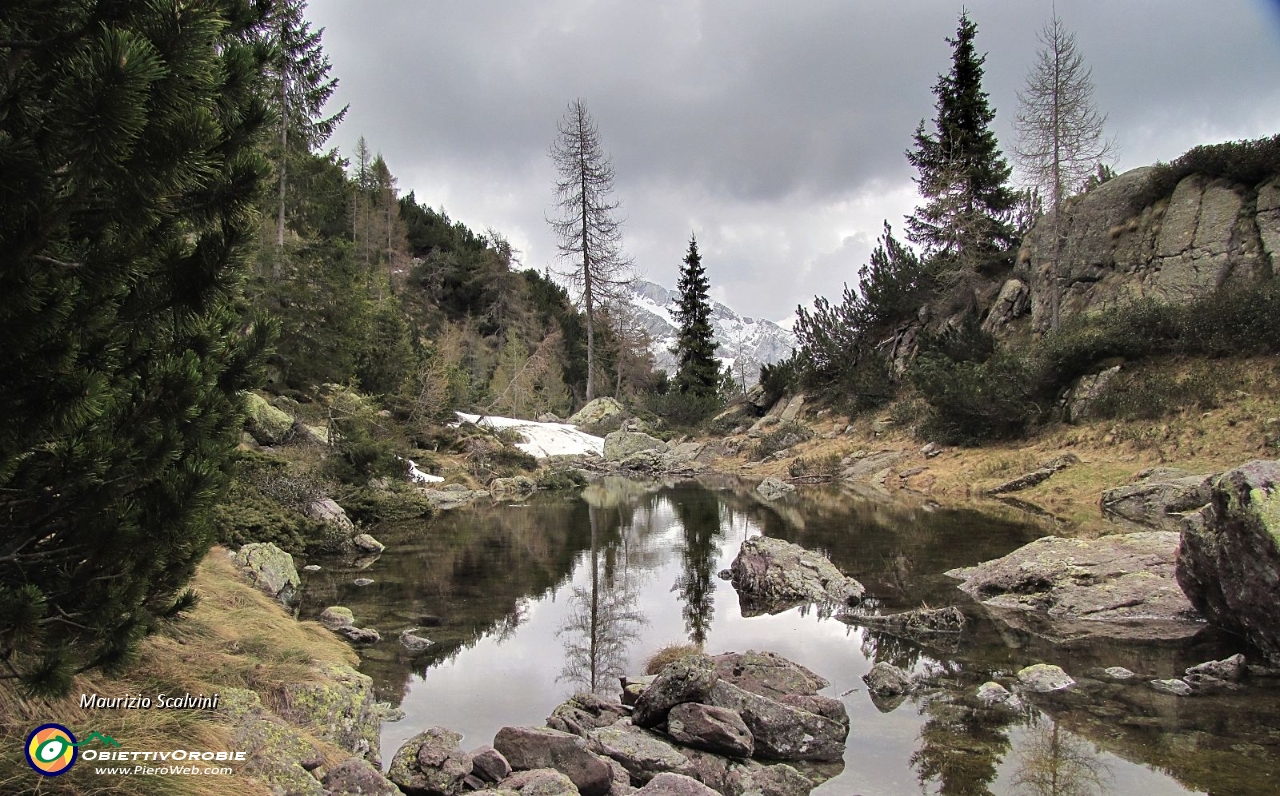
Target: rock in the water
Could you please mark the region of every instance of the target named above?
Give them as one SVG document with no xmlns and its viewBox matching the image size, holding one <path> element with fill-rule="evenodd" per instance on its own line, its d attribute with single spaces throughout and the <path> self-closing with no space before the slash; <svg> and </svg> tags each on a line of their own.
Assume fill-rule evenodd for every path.
<svg viewBox="0 0 1280 796">
<path fill-rule="evenodd" d="M 301 582 L 293 562 L 292 556 L 272 543 L 246 543 L 235 553 L 234 560 L 254 585 L 264 592 L 287 605 L 294 600 Z"/>
<path fill-rule="evenodd" d="M 717 792 L 693 778 L 685 775 L 669 773 L 664 773 L 656 776 L 647 784 L 635 792 L 635 796 L 720 796 Z"/>
<path fill-rule="evenodd" d="M 1275 599 L 1280 581 L 1280 461 L 1255 461 L 1224 473 L 1212 483 L 1210 504 L 1184 521 L 1177 561 L 1177 581 L 1192 603 L 1212 622 L 1248 638 L 1268 657 L 1280 660 L 1280 600 Z"/>
<path fill-rule="evenodd" d="M 954 606 L 935 609 L 925 608 L 892 614 L 880 615 L 859 614 L 853 611 L 843 612 L 838 618 L 844 622 L 865 627 L 897 637 L 923 643 L 937 641 L 939 637 L 953 637 L 962 632 L 966 624 L 964 613 Z"/>
<path fill-rule="evenodd" d="M 333 499 L 325 497 L 312 500 L 304 506 L 302 511 L 305 516 L 323 524 L 323 538 L 311 541 L 316 548 L 332 552 L 348 549 L 355 531 L 354 525 L 341 507 Z"/>
<path fill-rule="evenodd" d="M 608 701 L 591 692 L 583 692 L 575 695 L 555 708 L 547 720 L 547 727 L 585 738 L 589 730 L 610 725 L 630 714 L 619 703 Z"/>
<path fill-rule="evenodd" d="M 720 680 L 730 683 L 750 692 L 777 699 L 787 696 L 812 696 L 830 685 L 828 681 L 800 664 L 795 663 L 773 652 L 750 650 L 744 653 L 731 652 L 714 656 L 715 669 Z"/>
<path fill-rule="evenodd" d="M 257 442 L 262 445 L 278 445 L 289 439 L 295 421 L 291 416 L 270 404 L 263 398 L 255 393 L 245 393 L 246 409 L 245 427 Z"/>
<path fill-rule="evenodd" d="M 838 699 L 821 695 L 787 694 L 777 698 L 782 704 L 818 715 L 836 722 L 848 728 L 850 721 L 845 705 Z"/>
<path fill-rule="evenodd" d="M 1065 689 L 1074 686 L 1076 681 L 1058 666 L 1043 663 L 1033 665 L 1020 670 L 1017 674 L 1018 679 L 1026 688 L 1039 693 L 1046 693 Z"/>
<path fill-rule="evenodd" d="M 337 630 L 341 628 L 354 625 L 354 617 L 353 613 L 350 609 L 343 606 L 329 606 L 318 616 L 318 621 L 327 628 L 331 630 Z"/>
<path fill-rule="evenodd" d="M 733 710 L 739 714 L 754 738 L 756 757 L 788 761 L 795 760 L 835 761 L 842 758 L 848 727 L 830 719 L 789 706 L 775 700 L 745 690 L 721 680 L 713 687 L 707 700 L 708 704 Z"/>
<path fill-rule="evenodd" d="M 376 582 L 372 579 L 368 578 L 357 578 L 352 581 L 353 584 L 361 587 L 371 585 Z"/>
<path fill-rule="evenodd" d="M 700 749 L 733 757 L 750 757 L 754 750 L 754 739 L 739 715 L 732 710 L 690 702 L 674 706 L 667 715 L 667 734 L 680 743 Z"/>
<path fill-rule="evenodd" d="M 577 426 L 594 426 L 626 411 L 616 399 L 609 397 L 595 399 L 588 403 L 568 419 L 569 424 Z"/>
<path fill-rule="evenodd" d="M 411 654 L 418 654 L 427 650 L 434 643 L 429 639 L 416 633 L 419 628 L 411 628 L 401 632 L 399 636 L 399 642 L 404 649 Z"/>
<path fill-rule="evenodd" d="M 546 728 L 518 727 L 511 726 L 500 728 L 492 745 L 516 771 L 552 768 L 566 775 L 583 796 L 602 796 L 608 792 L 612 781 L 609 767 L 588 750 L 586 741 L 578 736 Z"/>
<path fill-rule="evenodd" d="M 639 695 L 632 714 L 632 720 L 638 727 L 653 727 L 665 720 L 668 711 L 678 703 L 704 700 L 718 679 L 715 662 L 701 652 L 681 658 L 669 664 L 660 671 L 652 683 Z"/>
<path fill-rule="evenodd" d="M 1155 530 L 1180 532 L 1182 520 L 1186 513 L 1197 511 L 1209 502 L 1213 475 L 1194 475 L 1166 468 L 1144 471 L 1137 482 L 1105 491 L 1100 499 L 1103 516 L 1114 521 L 1124 521 Z"/>
<path fill-rule="evenodd" d="M 473 750 L 470 754 L 473 773 L 485 782 L 498 783 L 511 774 L 512 769 L 505 757 L 491 746 L 486 745 Z"/>
<path fill-rule="evenodd" d="M 881 696 L 894 696 L 909 693 L 912 688 L 910 676 L 903 669 L 882 661 L 875 664 L 871 670 L 862 678 L 872 693 Z"/>
<path fill-rule="evenodd" d="M 622 431 L 614 431 L 604 437 L 604 457 L 606 461 L 619 462 L 643 451 L 655 451 L 659 454 L 664 453 L 668 450 L 667 444 L 663 441 L 642 432 Z"/>
<path fill-rule="evenodd" d="M 324 777 L 322 781 L 326 791 L 332 794 L 344 794 L 350 796 L 402 796 L 402 791 L 376 768 L 360 758 L 350 758 L 331 769 Z"/>
<path fill-rule="evenodd" d="M 1196 676 L 1209 677 L 1227 681 L 1238 681 L 1246 674 L 1246 660 L 1244 655 L 1238 653 L 1223 660 L 1209 661 L 1186 669 L 1185 674 L 1189 676 Z"/>
<path fill-rule="evenodd" d="M 311 564 L 303 567 L 301 570 L 309 572 L 317 572 L 322 570 L 322 567 L 319 565 Z"/>
<path fill-rule="evenodd" d="M 335 629 L 338 633 L 354 643 L 361 644 L 374 644 L 381 641 L 380 633 L 375 628 L 359 628 L 352 626 L 345 626 Z"/>
<path fill-rule="evenodd" d="M 470 758 L 459 746 L 461 735 L 445 728 L 432 727 L 411 738 L 395 753 L 387 777 L 409 796 L 445 796 L 460 791 L 464 779 L 473 772 Z"/>
<path fill-rule="evenodd" d="M 1117 666 L 1107 668 L 1103 671 L 1109 678 L 1122 681 L 1132 679 L 1136 677 L 1135 673 L 1126 668 Z"/>
<path fill-rule="evenodd" d="M 1001 707 L 1016 708 L 1019 699 L 998 682 L 990 681 L 978 687 L 976 695 L 978 702 L 986 708 Z"/>
<path fill-rule="evenodd" d="M 385 546 L 371 535 L 366 533 L 355 535 L 351 540 L 352 545 L 357 549 L 366 553 L 379 554 L 385 550 Z"/>
<path fill-rule="evenodd" d="M 865 592 L 863 586 L 854 579 L 844 576 L 825 556 L 782 540 L 760 536 L 745 541 L 731 566 L 732 582 L 738 594 L 743 616 L 753 616 L 765 613 L 778 613 L 800 604 L 817 603 L 827 608 L 849 605 L 861 600 Z"/>
<path fill-rule="evenodd" d="M 519 475 L 508 478 L 497 478 L 489 483 L 489 493 L 495 497 L 506 496 L 523 496 L 531 494 L 537 490 L 537 484 L 527 476 Z"/>
<path fill-rule="evenodd" d="M 1177 696 L 1189 696 L 1193 691 L 1192 687 L 1185 681 L 1178 679 L 1158 679 L 1149 681 L 1151 686 L 1156 691 Z"/>
<path fill-rule="evenodd" d="M 777 500 L 795 491 L 795 486 L 778 478 L 770 476 L 764 479 L 757 485 L 756 490 L 764 500 L 772 501 Z"/>
<path fill-rule="evenodd" d="M 1174 578 L 1174 564 L 1178 543 L 1176 533 L 1149 531 L 1101 537 L 1094 540 L 1043 537 L 999 559 L 945 573 L 963 581 L 958 588 L 980 600 L 1000 620 L 1058 642 L 1088 636 L 1144 640 L 1176 639 L 1193 636 L 1204 627 Z"/>
<path fill-rule="evenodd" d="M 654 732 L 633 725 L 625 719 L 613 725 L 592 730 L 588 734 L 591 751 L 615 760 L 623 766 L 635 782 L 646 783 L 657 775 L 665 772 L 686 773 L 691 771 L 690 761 L 667 741 Z"/>
</svg>

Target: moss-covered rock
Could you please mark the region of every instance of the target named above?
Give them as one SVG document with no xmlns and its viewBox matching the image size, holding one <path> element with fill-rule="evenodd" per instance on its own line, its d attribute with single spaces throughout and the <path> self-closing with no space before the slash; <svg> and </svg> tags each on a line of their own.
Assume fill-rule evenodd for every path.
<svg viewBox="0 0 1280 796">
<path fill-rule="evenodd" d="M 343 664 L 329 664 L 320 668 L 324 678 L 315 682 L 294 684 L 287 687 L 288 708 L 280 712 L 283 717 L 309 729 L 318 737 L 330 741 L 380 767 L 380 714 L 374 695 L 371 678 Z"/>
<path fill-rule="evenodd" d="M 665 442 L 642 432 L 624 431 L 610 432 L 605 438 L 604 445 L 604 456 L 607 461 L 620 461 L 640 452 L 653 450 L 661 453 L 667 451 L 668 447 Z"/>
<path fill-rule="evenodd" d="M 623 406 L 616 400 L 610 397 L 596 398 L 584 406 L 567 421 L 570 425 L 581 426 L 594 426 L 618 415 L 625 413 Z"/>
<path fill-rule="evenodd" d="M 217 717 L 233 728 L 231 747 L 247 754 L 246 762 L 238 771 L 262 783 L 275 792 L 301 796 L 325 796 L 325 790 L 302 764 L 321 759 L 321 753 L 299 730 L 264 708 L 257 693 L 247 689 L 223 688 Z"/>
<path fill-rule="evenodd" d="M 257 587 L 284 604 L 290 603 L 294 598 L 300 585 L 300 580 L 291 555 L 272 543 L 251 543 L 243 546 L 234 554 L 234 561 Z"/>
<path fill-rule="evenodd" d="M 245 394 L 245 402 L 246 410 L 245 427 L 258 443 L 265 445 L 278 445 L 287 440 L 293 429 L 294 419 L 288 414 L 273 406 L 258 394 L 250 392 Z"/>
</svg>

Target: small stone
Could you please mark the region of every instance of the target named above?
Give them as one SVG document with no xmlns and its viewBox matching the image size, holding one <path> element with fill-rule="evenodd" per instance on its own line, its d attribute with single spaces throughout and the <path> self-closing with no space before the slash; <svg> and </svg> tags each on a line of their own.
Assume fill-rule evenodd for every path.
<svg viewBox="0 0 1280 796">
<path fill-rule="evenodd" d="M 351 543 L 358 549 L 370 553 L 377 554 L 381 553 L 385 550 L 385 546 L 368 533 L 361 533 L 352 538 Z"/>
<path fill-rule="evenodd" d="M 434 643 L 431 640 L 416 634 L 417 628 L 413 628 L 403 631 L 399 636 L 399 643 L 411 654 L 418 654 L 424 651 Z"/>
<path fill-rule="evenodd" d="M 908 693 L 911 689 L 911 681 L 909 676 L 904 670 L 883 661 L 876 664 L 869 673 L 862 678 L 872 693 L 882 696 L 890 696 Z"/>
<path fill-rule="evenodd" d="M 353 757 L 339 764 L 324 775 L 322 782 L 327 792 L 338 794 L 359 794 L 363 796 L 401 796 L 402 792 L 376 768 L 361 758 Z"/>
<path fill-rule="evenodd" d="M 339 634 L 344 636 L 354 643 L 361 644 L 373 644 L 381 641 L 381 637 L 378 631 L 372 628 L 358 628 L 351 626 L 347 626 L 335 629 Z"/>
<path fill-rule="evenodd" d="M 322 570 L 322 567 L 319 565 L 311 564 L 303 567 L 303 570 L 309 572 L 317 572 Z"/>
<path fill-rule="evenodd" d="M 1017 675 L 1020 682 L 1029 689 L 1041 693 L 1046 693 L 1065 689 L 1074 685 L 1075 681 L 1063 670 L 1057 666 L 1046 664 L 1036 664 L 1019 671 Z"/>
<path fill-rule="evenodd" d="M 1001 684 L 990 680 L 977 688 L 977 701 L 985 707 L 999 707 L 1016 708 L 1019 703 L 1017 697 Z"/>
<path fill-rule="evenodd" d="M 731 580 L 732 576 L 731 570 L 726 568 L 721 570 L 717 573 L 717 577 L 722 580 L 726 581 Z"/>
<path fill-rule="evenodd" d="M 486 745 L 478 748 L 470 753 L 472 764 L 473 773 L 486 782 L 496 783 L 501 781 L 511 774 L 512 768 L 504 756 L 491 746 Z"/>
<path fill-rule="evenodd" d="M 1214 678 L 1227 681 L 1236 681 L 1242 678 L 1246 670 L 1246 658 L 1238 653 L 1224 660 L 1210 661 L 1188 668 L 1184 673 L 1190 676 L 1196 675 Z"/>
<path fill-rule="evenodd" d="M 353 580 L 353 584 L 361 587 L 370 585 L 376 582 L 372 579 L 366 578 L 358 578 Z"/>
<path fill-rule="evenodd" d="M 1160 692 L 1178 696 L 1187 696 L 1191 694 L 1193 690 L 1189 684 L 1182 680 L 1178 679 L 1165 679 L 1161 680 L 1151 680 L 1150 684 L 1152 688 Z"/>
<path fill-rule="evenodd" d="M 1136 674 L 1125 667 L 1110 667 L 1104 670 L 1104 673 L 1110 678 L 1114 680 L 1127 680 L 1135 678 Z"/>
<path fill-rule="evenodd" d="M 355 625 L 353 612 L 349 608 L 342 606 L 329 606 L 318 616 L 318 621 L 327 628 L 331 630 L 337 630 L 344 627 Z"/>
</svg>

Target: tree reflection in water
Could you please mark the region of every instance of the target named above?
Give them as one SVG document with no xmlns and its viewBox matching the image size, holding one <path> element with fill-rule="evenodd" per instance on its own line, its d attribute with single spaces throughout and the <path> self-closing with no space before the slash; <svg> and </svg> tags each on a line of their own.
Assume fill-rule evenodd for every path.
<svg viewBox="0 0 1280 796">
<path fill-rule="evenodd" d="M 922 789 L 927 791 L 928 782 L 937 782 L 937 793 L 946 796 L 991 796 L 990 786 L 996 779 L 998 766 L 1010 746 L 1007 728 L 1015 719 L 958 702 L 953 694 L 944 691 L 933 695 L 922 702 L 921 713 L 926 718 L 919 735 L 920 746 L 909 758 Z"/>
<path fill-rule="evenodd" d="M 1111 770 L 1088 744 L 1070 732 L 1060 729 L 1057 719 L 1036 721 L 1018 750 L 1019 766 L 1011 782 L 1015 793 L 1021 796 L 1106 796 L 1113 778 Z"/>
<path fill-rule="evenodd" d="M 672 590 L 678 592 L 683 603 L 682 615 L 690 642 L 701 646 L 705 641 L 714 616 L 714 595 L 716 587 L 713 570 L 722 533 L 722 511 L 729 511 L 717 494 L 704 489 L 689 492 L 685 499 L 674 504 L 674 508 L 683 528 L 682 572 Z"/>
<path fill-rule="evenodd" d="M 570 607 L 568 616 L 557 632 L 564 646 L 565 664 L 558 681 L 568 681 L 600 695 L 617 693 L 618 677 L 626 673 L 629 643 L 647 619 L 636 609 L 637 597 L 626 555 L 627 545 L 606 544 L 604 538 L 613 536 L 623 522 L 619 511 L 599 508 L 589 502 L 587 507 L 591 534 L 589 557 L 590 583 L 588 587 L 575 587 L 569 601 Z M 619 546 L 623 555 L 622 560 L 618 560 Z"/>
</svg>

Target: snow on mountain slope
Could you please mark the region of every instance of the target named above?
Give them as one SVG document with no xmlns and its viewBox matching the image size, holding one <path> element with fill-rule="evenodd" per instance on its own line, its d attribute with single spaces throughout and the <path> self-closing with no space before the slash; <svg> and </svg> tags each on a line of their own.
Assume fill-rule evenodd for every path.
<svg viewBox="0 0 1280 796">
<path fill-rule="evenodd" d="M 791 331 L 769 320 L 744 317 L 725 305 L 713 301 L 711 321 L 715 338 L 720 345 L 716 352 L 721 361 L 731 367 L 735 379 L 744 378 L 748 388 L 757 382 L 761 365 L 774 363 L 790 355 L 795 345 L 795 338 Z M 676 371 L 676 359 L 671 350 L 675 345 L 678 329 L 674 317 L 678 293 L 651 282 L 640 280 L 632 286 L 630 302 L 643 326 L 654 341 L 651 349 L 658 367 L 672 374 Z"/>
</svg>

